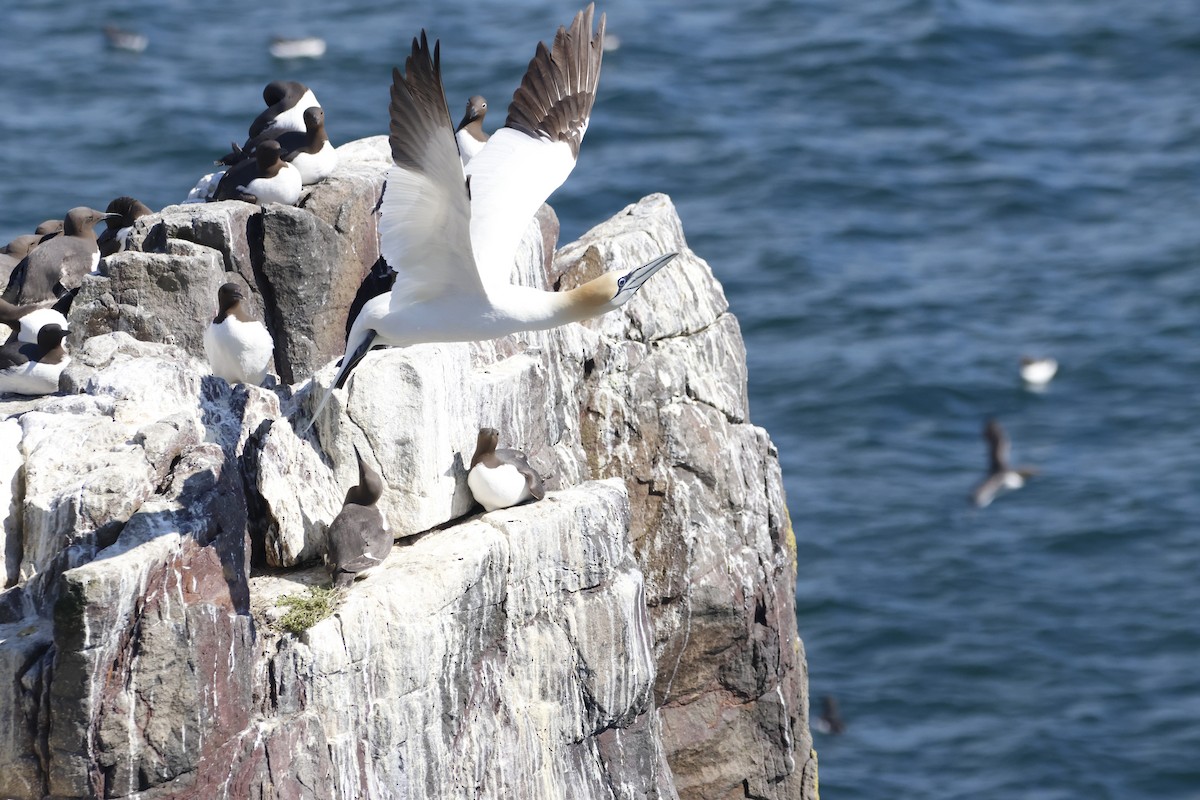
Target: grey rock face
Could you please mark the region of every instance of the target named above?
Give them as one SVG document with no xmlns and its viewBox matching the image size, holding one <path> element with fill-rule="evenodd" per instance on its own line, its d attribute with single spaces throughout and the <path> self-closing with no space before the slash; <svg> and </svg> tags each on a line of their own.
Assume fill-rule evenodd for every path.
<svg viewBox="0 0 1200 800">
<path fill-rule="evenodd" d="M 432 345 L 372 352 L 306 438 L 295 432 L 332 376 L 350 296 L 374 258 L 373 198 L 388 160 L 385 138 L 347 144 L 339 173 L 292 208 L 227 203 L 172 208 L 139 221 L 138 250 L 119 255 L 77 297 L 72 322 L 97 333 L 75 348 L 59 396 L 0 403 L 0 491 L 7 588 L 0 596 L 0 718 L 19 721 L 0 732 L 0 797 L 278 798 L 509 797 L 613 798 L 816 797 L 816 764 L 807 727 L 807 679 L 794 614 L 795 551 L 775 451 L 765 432 L 748 423 L 744 350 L 738 328 L 708 267 L 689 250 L 669 199 L 648 197 L 554 255 L 555 218 L 544 208 L 522 244 L 513 280 L 546 288 L 569 288 L 607 269 L 628 269 L 672 249 L 683 253 L 620 311 L 579 325 L 474 344 Z M 380 507 L 399 543 L 384 564 L 340 594 L 334 613 L 297 636 L 280 632 L 281 597 L 327 579 L 319 565 L 326 529 L 357 476 L 354 447 L 377 466 L 386 486 Z M 159 324 L 209 302 L 230 275 L 243 276 L 274 327 L 280 371 L 297 382 L 273 391 L 224 383 L 196 357 L 193 320 Z M 543 502 L 474 517 L 464 470 L 482 426 L 498 427 L 504 444 L 522 448 L 553 490 Z"/>
</svg>

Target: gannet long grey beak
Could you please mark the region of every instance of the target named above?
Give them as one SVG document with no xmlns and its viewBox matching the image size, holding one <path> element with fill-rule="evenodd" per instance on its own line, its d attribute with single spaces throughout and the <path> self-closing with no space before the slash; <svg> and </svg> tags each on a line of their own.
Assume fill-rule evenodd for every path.
<svg viewBox="0 0 1200 800">
<path fill-rule="evenodd" d="M 610 272 L 568 292 L 552 292 L 509 284 L 517 247 L 537 209 L 573 170 L 594 102 L 603 51 L 604 14 L 593 34 L 593 4 L 576 14 L 569 28 L 559 27 L 551 48 L 540 42 L 510 105 L 505 125 L 494 133 L 464 169 L 440 76 L 440 42 L 430 47 L 425 31 L 415 38 L 403 72 L 393 69 L 389 142 L 395 166 L 389 169 L 379 212 L 380 253 L 397 274 L 392 290 L 366 303 L 353 323 L 335 386 L 343 385 L 355 363 L 374 344 L 401 346 L 419 343 L 486 340 L 526 330 L 543 330 L 606 313 L 624 304 L 650 276 L 675 257 L 673 252 L 622 275 Z M 313 415 L 314 420 L 326 405 L 332 386 Z"/>
</svg>

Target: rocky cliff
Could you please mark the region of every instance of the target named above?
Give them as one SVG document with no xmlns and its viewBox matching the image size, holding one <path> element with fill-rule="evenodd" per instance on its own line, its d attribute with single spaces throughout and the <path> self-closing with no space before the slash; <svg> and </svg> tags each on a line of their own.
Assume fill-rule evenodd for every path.
<svg viewBox="0 0 1200 800">
<path fill-rule="evenodd" d="M 388 161 L 385 139 L 346 144 L 334 178 L 310 189 L 298 208 L 227 203 L 171 207 L 138 222 L 129 251 L 110 257 L 79 293 L 71 314 L 73 358 L 57 397 L 0 400 L 0 502 L 6 586 L 0 602 L 0 774 L 0 797 L 277 798 L 816 798 L 816 763 L 807 724 L 807 675 L 794 615 L 795 551 L 774 446 L 748 419 L 744 349 L 737 323 L 707 265 L 689 251 L 670 200 L 652 195 L 555 253 L 557 221 L 545 206 L 525 238 L 513 281 L 558 290 L 676 249 L 682 253 L 619 312 L 581 324 L 487 342 L 379 350 L 368 355 L 310 433 L 298 434 L 333 372 L 356 293 L 378 258 L 373 212 Z M 337 596 L 335 612 L 298 634 L 279 624 L 287 599 L 327 580 L 319 564 L 326 529 L 356 477 L 355 446 L 384 478 L 384 514 L 398 541 L 385 565 Z M 265 388 L 230 385 L 206 373 L 200 336 L 215 310 L 216 288 L 231 279 L 247 286 L 274 335 L 277 381 Z M 483 515 L 472 508 L 464 476 L 479 428 L 498 427 L 503 445 L 522 447 L 553 490 L 543 502 Z"/>
</svg>

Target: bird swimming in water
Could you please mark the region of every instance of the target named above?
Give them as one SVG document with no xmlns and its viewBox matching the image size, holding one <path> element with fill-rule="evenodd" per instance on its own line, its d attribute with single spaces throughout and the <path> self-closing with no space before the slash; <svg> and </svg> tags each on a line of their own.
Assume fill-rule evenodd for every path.
<svg viewBox="0 0 1200 800">
<path fill-rule="evenodd" d="M 315 36 L 295 38 L 277 37 L 272 37 L 269 52 L 273 57 L 283 60 L 289 59 L 308 58 L 316 59 L 321 57 L 325 54 L 327 45 L 324 39 Z"/>
<path fill-rule="evenodd" d="M 347 492 L 342 508 L 330 525 L 327 534 L 326 568 L 335 587 L 347 586 L 383 561 L 391 550 L 393 539 L 376 504 L 382 495 L 382 482 L 380 477 L 364 460 L 355 447 L 359 473 L 359 482 Z"/>
<path fill-rule="evenodd" d="M 478 433 L 477 446 L 471 462 L 467 479 L 468 486 L 476 500 L 488 511 L 506 508 L 533 500 L 542 500 L 545 495 L 543 479 L 529 464 L 525 453 L 514 449 L 497 449 L 499 434 L 497 429 L 484 427 Z"/>
<path fill-rule="evenodd" d="M 1044 388 L 1055 376 L 1059 365 L 1056 360 L 1048 357 L 1042 358 L 1034 358 L 1026 356 L 1020 359 L 1020 374 L 1023 382 L 1027 388 L 1038 390 Z"/>
<path fill-rule="evenodd" d="M 276 202 L 293 206 L 299 199 L 302 191 L 303 181 L 299 170 L 281 159 L 281 147 L 276 140 L 268 140 L 257 145 L 254 159 L 248 159 L 230 168 L 219 182 L 213 199 L 217 201 L 232 199 L 261 204 Z"/>
<path fill-rule="evenodd" d="M 231 383 L 241 382 L 260 386 L 271 364 L 274 345 L 273 340 L 263 323 L 252 316 L 243 303 L 245 295 L 237 283 L 225 283 L 218 291 L 218 313 L 204 333 L 203 343 L 213 374 Z"/>
<path fill-rule="evenodd" d="M 430 49 L 424 30 L 414 42 L 403 73 L 392 71 L 390 145 L 395 166 L 389 169 L 379 212 L 380 252 L 397 274 L 392 290 L 367 301 L 353 322 L 339 373 L 305 427 L 317 420 L 333 391 L 346 383 L 352 369 L 374 345 L 403 346 L 425 342 L 482 341 L 521 331 L 543 330 L 597 316 L 624 305 L 649 278 L 678 254 L 668 253 L 632 270 L 609 272 L 570 291 L 552 292 L 509 283 L 519 242 L 538 208 L 572 171 L 589 120 L 601 64 L 604 16 L 592 35 L 593 5 L 577 14 L 569 29 L 559 27 L 552 48 L 540 43 L 513 98 L 506 123 L 463 169 L 441 80 L 439 43 Z"/>
<path fill-rule="evenodd" d="M 484 132 L 482 124 L 487 112 L 487 103 L 484 97 L 477 95 L 468 98 L 465 112 L 455 131 L 455 136 L 464 167 L 473 156 L 481 150 L 489 138 L 488 134 Z"/>
<path fill-rule="evenodd" d="M 85 207 L 76 207 L 69 211 L 63 221 L 63 235 L 44 241 L 31 251 L 13 270 L 2 298 L 15 305 L 42 304 L 52 303 L 68 291 L 80 287 L 85 276 L 96 271 L 100 257 L 94 225 L 115 215 Z"/>
<path fill-rule="evenodd" d="M 1024 466 L 1014 469 L 1009 466 L 1009 459 L 1011 447 L 1010 440 L 996 419 L 987 419 L 984 430 L 984 436 L 989 446 L 989 474 L 975 489 L 972 494 L 972 500 L 976 507 L 983 508 L 989 505 L 998 494 L 1023 487 L 1027 478 L 1037 474 L 1036 468 Z"/>
<path fill-rule="evenodd" d="M 0 394 L 43 395 L 57 392 L 62 371 L 71 362 L 62 343 L 68 332 L 58 324 L 48 324 L 39 329 L 36 345 L 14 341 L 0 346 Z"/>
<path fill-rule="evenodd" d="M 113 25 L 107 25 L 102 28 L 110 49 L 134 53 L 141 53 L 148 47 L 148 37 L 134 31 L 122 29 Z"/>
</svg>

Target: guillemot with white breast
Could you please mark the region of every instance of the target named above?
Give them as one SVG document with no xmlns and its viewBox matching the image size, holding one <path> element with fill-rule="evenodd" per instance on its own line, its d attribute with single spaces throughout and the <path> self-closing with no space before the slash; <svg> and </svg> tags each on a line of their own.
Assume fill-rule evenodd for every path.
<svg viewBox="0 0 1200 800">
<path fill-rule="evenodd" d="M 101 257 L 106 257 L 124 249 L 126 241 L 134 223 L 137 219 L 154 213 L 149 207 L 132 197 L 124 196 L 111 200 L 105 211 L 111 215 L 105 220 L 106 228 L 98 237 L 97 241 Z"/>
<path fill-rule="evenodd" d="M 51 324 L 40 328 L 36 344 L 15 341 L 0 346 L 0 394 L 8 393 L 33 396 L 50 394 L 58 391 L 60 375 L 70 360 L 62 343 L 68 331 L 56 324 Z"/>
<path fill-rule="evenodd" d="M 354 367 L 374 345 L 404 346 L 418 343 L 486 340 L 521 331 L 543 330 L 601 315 L 626 303 L 649 278 L 678 254 L 671 252 L 633 270 L 609 272 L 569 291 L 555 292 L 509 284 L 519 240 L 539 207 L 572 171 L 589 121 L 601 65 L 604 15 L 592 34 L 593 5 L 576 14 L 569 30 L 560 26 L 551 49 L 540 42 L 509 108 L 507 122 L 463 168 L 440 76 L 440 44 L 430 47 L 424 30 L 414 42 L 403 73 L 393 70 L 389 141 L 395 166 L 389 169 L 379 211 L 380 252 L 397 274 L 392 290 L 369 300 L 354 319 L 340 370 L 305 427 L 311 427 L 335 389 L 343 385 Z"/>
<path fill-rule="evenodd" d="M 475 499 L 489 512 L 545 498 L 544 479 L 529 465 L 526 455 L 519 450 L 506 448 L 498 449 L 499 433 L 495 428 L 485 427 L 479 431 L 476 450 L 471 461 L 467 479 L 468 486 Z"/>
<path fill-rule="evenodd" d="M 232 144 L 232 150 L 215 163 L 230 165 L 236 164 L 255 150 L 260 143 L 291 131 L 305 132 L 304 112 L 311 107 L 321 107 L 313 92 L 304 84 L 294 81 L 273 81 L 264 86 L 263 97 L 268 106 L 249 126 L 248 137 L 242 147 Z"/>
<path fill-rule="evenodd" d="M 299 199 L 303 185 L 299 170 L 281 159 L 281 147 L 276 140 L 267 140 L 258 145 L 254 159 L 249 159 L 231 167 L 221 179 L 214 194 L 213 200 L 218 201 L 232 199 L 261 204 L 276 202 L 293 206 Z"/>
<path fill-rule="evenodd" d="M 254 318 L 244 304 L 246 297 L 237 283 L 226 283 L 218 290 L 218 312 L 205 331 L 203 338 L 204 348 L 214 375 L 232 383 L 239 382 L 256 385 L 261 385 L 271 365 L 274 346 L 273 339 L 262 322 Z"/>
<path fill-rule="evenodd" d="M 1027 478 L 1037 474 L 1037 468 L 1024 466 L 1013 469 L 1009 464 L 1011 445 L 1009 438 L 997 420 L 988 418 L 984 428 L 984 437 L 989 447 L 989 474 L 972 492 L 972 501 L 976 507 L 983 508 L 989 505 L 998 494 L 1023 487 Z"/>
<path fill-rule="evenodd" d="M 473 156 L 480 152 L 490 137 L 483 129 L 482 125 L 487 111 L 487 103 L 484 97 L 476 94 L 468 99 L 464 115 L 455 131 L 455 136 L 464 167 Z"/>
</svg>

